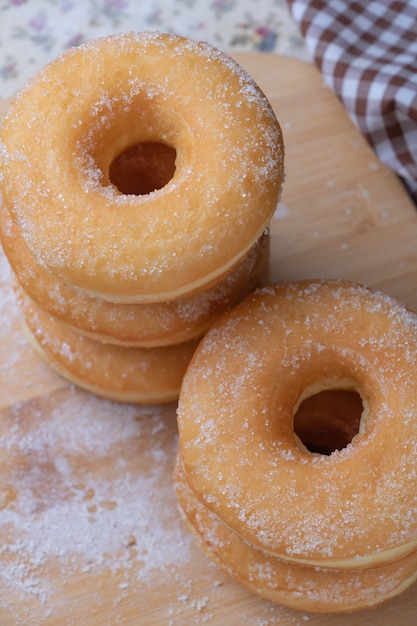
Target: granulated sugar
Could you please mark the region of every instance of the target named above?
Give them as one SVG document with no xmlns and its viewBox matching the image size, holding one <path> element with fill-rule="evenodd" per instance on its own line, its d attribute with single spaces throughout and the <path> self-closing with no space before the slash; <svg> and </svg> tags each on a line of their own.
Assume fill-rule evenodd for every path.
<svg viewBox="0 0 417 626">
<path fill-rule="evenodd" d="M 0 585 L 3 597 L 9 598 L 11 592 L 21 594 L 23 603 L 27 596 L 35 596 L 47 610 L 52 610 L 54 599 L 62 584 L 81 573 L 101 577 L 104 571 L 116 576 L 121 591 L 132 584 L 146 583 L 156 571 L 163 577 L 189 560 L 189 541 L 176 514 L 176 505 L 172 490 L 171 466 L 176 444 L 176 433 L 171 424 L 172 409 L 150 411 L 134 407 L 117 405 L 97 399 L 70 388 L 65 388 L 50 396 L 16 405 L 1 415 L 0 447 L 3 466 L 2 509 L 0 513 L 0 524 L 6 537 L 0 550 Z"/>
</svg>

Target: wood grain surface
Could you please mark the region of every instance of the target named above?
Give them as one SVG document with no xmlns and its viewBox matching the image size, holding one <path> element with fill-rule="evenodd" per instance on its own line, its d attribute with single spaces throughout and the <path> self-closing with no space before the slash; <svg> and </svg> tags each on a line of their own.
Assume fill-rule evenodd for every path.
<svg viewBox="0 0 417 626">
<path fill-rule="evenodd" d="M 417 585 L 378 609 L 340 616 L 295 612 L 262 600 L 238 585 L 213 566 L 195 544 L 177 510 L 171 475 L 177 441 L 174 404 L 164 407 L 135 407 L 108 402 L 71 387 L 41 362 L 28 345 L 22 332 L 11 290 L 9 268 L 2 254 L 0 258 L 0 531 L 0 625 L 126 625 L 297 626 L 409 626 L 417 620 Z M 282 125 L 286 146 L 286 179 L 282 200 L 272 221 L 272 281 L 308 277 L 346 277 L 384 290 L 417 310 L 417 213 L 398 179 L 381 165 L 313 67 L 291 59 L 248 53 L 236 56 L 266 92 Z"/>
</svg>

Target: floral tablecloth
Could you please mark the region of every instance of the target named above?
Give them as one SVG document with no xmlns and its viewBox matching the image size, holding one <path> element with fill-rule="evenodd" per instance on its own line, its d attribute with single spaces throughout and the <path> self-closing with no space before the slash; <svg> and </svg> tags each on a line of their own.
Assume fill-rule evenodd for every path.
<svg viewBox="0 0 417 626">
<path fill-rule="evenodd" d="M 79 44 L 94 37 L 129 30 L 161 30 L 208 41 L 226 51 L 258 50 L 293 56 L 304 59 L 309 57 L 296 25 L 290 16 L 285 0 L 0 0 L 0 97 L 10 97 L 42 66 L 68 47 Z"/>
</svg>

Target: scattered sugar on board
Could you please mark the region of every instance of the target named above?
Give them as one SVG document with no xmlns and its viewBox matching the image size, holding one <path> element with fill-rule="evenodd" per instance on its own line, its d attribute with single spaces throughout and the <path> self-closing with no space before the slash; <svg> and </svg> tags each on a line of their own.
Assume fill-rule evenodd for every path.
<svg viewBox="0 0 417 626">
<path fill-rule="evenodd" d="M 23 403 L 3 412 L 0 439 L 1 456 L 8 464 L 3 468 L 2 507 L 0 514 L 0 523 L 7 538 L 0 550 L 0 585 L 5 597 L 16 593 L 35 596 L 49 610 L 61 584 L 81 572 L 99 576 L 105 571 L 115 574 L 124 572 L 118 586 L 122 592 L 128 586 L 144 583 L 157 571 L 160 576 L 169 575 L 172 569 L 187 562 L 190 556 L 188 540 L 175 513 L 176 509 L 171 482 L 171 465 L 176 443 L 175 431 L 168 426 L 163 412 L 116 405 L 67 388 L 55 397 L 52 407 L 43 399 Z M 141 466 L 138 471 L 135 454 L 142 454 Z M 58 574 L 50 561 L 59 563 Z M 174 514 L 166 515 L 165 507 Z"/>
</svg>

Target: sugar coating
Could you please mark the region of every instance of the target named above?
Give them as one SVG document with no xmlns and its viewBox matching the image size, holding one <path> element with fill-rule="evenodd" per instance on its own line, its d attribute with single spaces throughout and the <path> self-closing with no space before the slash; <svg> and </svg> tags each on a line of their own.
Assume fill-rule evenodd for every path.
<svg viewBox="0 0 417 626">
<path fill-rule="evenodd" d="M 1 187 L 6 204 L 37 261 L 64 280 L 88 291 L 109 296 L 119 289 L 119 297 L 151 299 L 157 294 L 184 290 L 204 279 L 220 274 L 245 254 L 267 225 L 276 207 L 283 174 L 283 150 L 281 130 L 269 103 L 257 85 L 237 63 L 208 44 L 152 33 L 131 33 L 103 38 L 70 50 L 44 68 L 15 98 L 3 123 L 1 138 Z M 171 181 L 161 189 L 142 196 L 121 194 L 108 178 L 111 160 L 132 144 L 153 139 L 175 147 L 178 165 Z"/>
<path fill-rule="evenodd" d="M 417 432 L 417 399 L 415 374 L 417 362 L 417 316 L 385 295 L 351 283 L 314 280 L 263 289 L 246 300 L 211 329 L 201 343 L 183 382 L 178 411 L 181 453 L 191 485 L 208 507 L 244 538 L 267 551 L 285 558 L 309 562 L 343 562 L 348 568 L 406 552 L 417 545 L 417 457 L 415 451 Z M 327 456 L 309 453 L 298 445 L 292 425 L 295 408 L 305 390 L 320 390 L 341 387 L 351 388 L 360 394 L 367 409 L 362 416 L 361 431 L 348 446 Z"/>
</svg>

